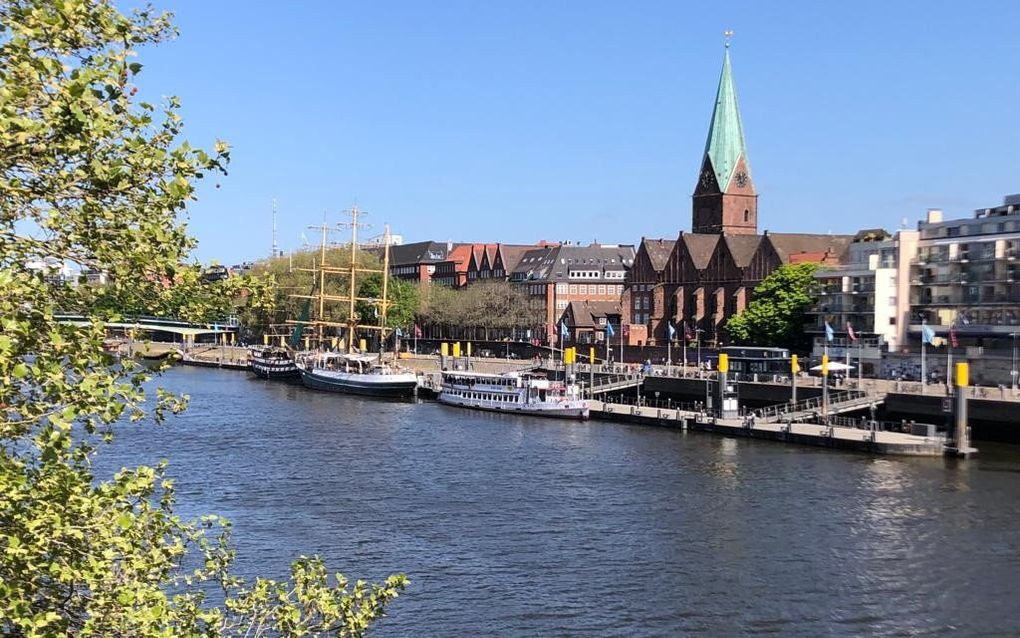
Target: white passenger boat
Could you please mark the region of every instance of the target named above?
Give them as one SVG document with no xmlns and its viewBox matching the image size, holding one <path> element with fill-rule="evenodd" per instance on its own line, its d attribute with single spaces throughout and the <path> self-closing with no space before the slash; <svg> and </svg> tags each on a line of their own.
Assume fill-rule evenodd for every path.
<svg viewBox="0 0 1020 638">
<path fill-rule="evenodd" d="M 381 397 L 405 398 L 414 396 L 419 382 L 416 374 L 379 361 L 379 356 L 370 354 L 351 354 L 327 352 L 310 352 L 299 355 L 296 362 L 304 386 L 318 390 Z"/>
<path fill-rule="evenodd" d="M 589 415 L 589 403 L 581 398 L 578 385 L 549 380 L 544 377 L 528 373 L 488 374 L 468 372 L 444 372 L 439 401 L 449 405 L 494 411 L 562 418 L 587 419 Z"/>
</svg>

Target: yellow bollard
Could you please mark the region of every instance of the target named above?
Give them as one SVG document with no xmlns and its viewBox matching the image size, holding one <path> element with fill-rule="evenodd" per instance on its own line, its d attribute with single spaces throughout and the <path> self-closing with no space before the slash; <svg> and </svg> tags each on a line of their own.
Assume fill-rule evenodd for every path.
<svg viewBox="0 0 1020 638">
<path fill-rule="evenodd" d="M 445 357 L 449 356 L 449 344 L 445 342 L 441 342 L 441 356 Z"/>
<path fill-rule="evenodd" d="M 466 354 L 469 358 L 472 354 L 472 343 L 467 341 L 466 346 Z"/>
<path fill-rule="evenodd" d="M 798 355 L 792 353 L 791 358 L 791 374 L 797 374 L 800 372 L 800 368 L 798 359 Z"/>
<path fill-rule="evenodd" d="M 283 348 L 286 344 L 286 338 L 284 335 L 280 335 L 279 340 L 279 345 Z"/>
<path fill-rule="evenodd" d="M 263 345 L 268 346 L 269 344 L 270 337 L 268 334 L 264 335 L 263 336 Z"/>
<path fill-rule="evenodd" d="M 359 349 L 362 353 L 367 351 L 367 343 L 365 339 L 361 338 L 359 341 Z"/>
<path fill-rule="evenodd" d="M 728 358 L 728 354 L 720 354 L 718 360 L 718 371 L 724 374 L 728 372 L 729 365 Z"/>
<path fill-rule="evenodd" d="M 955 385 L 962 388 L 969 386 L 969 364 L 966 362 L 959 362 L 955 364 Z"/>
<path fill-rule="evenodd" d="M 593 345 L 591 348 L 590 346 L 589 357 L 589 363 L 594 365 L 596 356 L 595 352 L 595 348 Z"/>
<path fill-rule="evenodd" d="M 304 340 L 304 346 L 305 350 L 309 350 L 310 348 L 310 337 L 305 335 Z"/>
<path fill-rule="evenodd" d="M 334 337 L 331 338 L 331 346 L 334 350 L 337 349 L 338 345 L 338 338 L 334 336 Z"/>
<path fill-rule="evenodd" d="M 460 342 L 456 342 L 454 343 L 453 344 L 453 357 L 460 357 L 461 355 L 461 346 Z"/>
<path fill-rule="evenodd" d="M 827 354 L 823 354 L 821 364 L 822 368 L 821 372 L 822 376 L 827 376 L 829 369 L 829 358 Z"/>
</svg>

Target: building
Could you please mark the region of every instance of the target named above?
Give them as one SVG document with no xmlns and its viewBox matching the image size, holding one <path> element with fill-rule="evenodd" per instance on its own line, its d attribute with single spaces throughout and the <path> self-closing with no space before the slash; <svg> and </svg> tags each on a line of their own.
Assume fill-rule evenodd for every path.
<svg viewBox="0 0 1020 638">
<path fill-rule="evenodd" d="M 545 322 L 534 327 L 533 337 L 551 343 L 559 343 L 558 322 L 571 301 L 598 301 L 619 302 L 627 272 L 633 264 L 635 253 L 634 245 L 596 244 L 585 246 L 567 243 L 529 249 L 522 253 L 516 267 L 510 273 L 510 283 L 523 287 L 527 292 L 533 308 L 541 312 Z"/>
<path fill-rule="evenodd" d="M 932 210 L 918 226 L 919 236 L 915 261 L 909 265 L 910 289 L 910 321 L 907 338 L 909 350 L 919 349 L 922 320 L 942 338 L 948 338 L 951 325 L 962 353 L 972 359 L 980 358 L 985 376 L 994 382 L 1015 383 L 1018 375 L 1017 341 L 1020 336 L 1020 195 L 1009 195 L 1000 206 L 976 210 L 973 217 L 944 221 L 942 211 Z"/>
<path fill-rule="evenodd" d="M 467 282 L 467 276 L 469 264 L 475 244 L 460 244 L 448 252 L 445 260 L 434 264 L 434 270 L 430 278 L 432 282 L 455 288 L 463 287 Z"/>
<path fill-rule="evenodd" d="M 845 264 L 823 267 L 816 272 L 815 278 L 818 283 L 817 302 L 810 312 L 811 322 L 807 329 L 814 333 L 812 359 L 820 359 L 827 346 L 829 355 L 836 360 L 844 360 L 848 354 L 853 363 L 859 361 L 867 375 L 876 374 L 886 353 L 898 351 L 905 342 L 910 306 L 910 266 L 917 251 L 918 231 L 903 230 L 891 235 L 883 229 L 860 230 L 849 245 Z M 833 329 L 833 341 L 826 341 L 826 323 Z"/>
<path fill-rule="evenodd" d="M 594 345 L 600 347 L 598 356 L 603 357 L 604 353 L 601 349 L 607 343 L 607 333 L 611 331 L 614 336 L 619 333 L 621 324 L 622 308 L 618 301 L 570 301 L 558 320 L 563 325 L 567 326 L 568 333 L 567 342 L 575 346 Z M 585 352 L 578 351 L 582 357 Z"/>
<path fill-rule="evenodd" d="M 47 282 L 57 285 L 77 283 L 75 275 L 69 265 L 57 259 L 50 257 L 40 259 L 40 258 L 28 260 L 25 264 L 26 268 L 31 271 L 40 274 Z"/>
<path fill-rule="evenodd" d="M 389 270 L 392 277 L 403 280 L 423 283 L 431 281 L 432 276 L 436 271 L 437 265 L 448 260 L 448 256 L 459 244 L 448 242 L 423 241 L 413 243 L 389 246 Z"/>
<path fill-rule="evenodd" d="M 780 265 L 806 260 L 835 265 L 842 260 L 852 236 L 778 233 L 758 233 L 758 195 L 753 182 L 727 47 L 706 143 L 692 199 L 692 233 L 681 232 L 676 240 L 642 239 L 626 284 L 622 301 L 626 332 L 632 345 L 661 345 L 668 337 L 668 324 L 684 325 L 701 340 L 718 345 L 726 340 L 724 324 L 730 317 L 742 311 L 750 301 L 755 286 Z"/>
</svg>

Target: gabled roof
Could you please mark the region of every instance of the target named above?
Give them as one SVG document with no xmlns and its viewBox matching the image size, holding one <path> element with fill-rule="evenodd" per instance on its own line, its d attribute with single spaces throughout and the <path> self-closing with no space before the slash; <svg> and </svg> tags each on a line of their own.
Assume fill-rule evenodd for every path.
<svg viewBox="0 0 1020 638">
<path fill-rule="evenodd" d="M 560 245 L 529 250 L 524 253 L 513 272 L 516 280 L 525 279 L 555 281 L 568 281 L 569 271 L 589 268 L 596 270 L 628 270 L 633 264 L 635 252 L 633 245 L 609 245 L 593 244 L 588 246 L 572 245 Z"/>
<path fill-rule="evenodd" d="M 563 314 L 569 313 L 573 320 L 572 327 L 591 328 L 596 327 L 598 319 L 614 315 L 620 315 L 622 311 L 620 304 L 612 301 L 571 301 Z"/>
<path fill-rule="evenodd" d="M 653 268 L 656 272 L 663 270 L 676 243 L 676 240 L 656 239 L 643 239 L 641 246 L 645 251 Z"/>
<path fill-rule="evenodd" d="M 749 265 L 761 242 L 763 236 L 757 235 L 724 235 L 724 239 L 737 267 L 741 268 L 745 268 Z"/>
<path fill-rule="evenodd" d="M 507 273 L 511 272 L 516 268 L 524 254 L 530 250 L 535 248 L 535 246 L 517 245 L 500 244 L 498 249 L 504 268 Z"/>
<path fill-rule="evenodd" d="M 724 191 L 728 188 L 732 174 L 742 156 L 749 176 L 750 166 L 747 156 L 742 126 L 731 68 L 728 43 L 722 70 L 704 154 L 710 159 L 720 189 Z"/>
<path fill-rule="evenodd" d="M 688 253 L 696 269 L 700 270 L 706 268 L 710 261 L 721 235 L 717 234 L 691 233 L 683 233 L 680 237 L 678 241 L 682 242 Z"/>
</svg>

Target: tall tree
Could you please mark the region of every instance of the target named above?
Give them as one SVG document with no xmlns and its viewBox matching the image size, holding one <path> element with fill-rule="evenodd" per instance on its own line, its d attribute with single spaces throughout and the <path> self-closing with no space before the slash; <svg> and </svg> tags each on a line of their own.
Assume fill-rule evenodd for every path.
<svg viewBox="0 0 1020 638">
<path fill-rule="evenodd" d="M 125 469 L 111 479 L 93 475 L 91 460 L 119 426 L 184 408 L 184 399 L 161 392 L 146 397 L 147 371 L 129 360 L 113 363 L 103 354 L 104 320 L 117 318 L 116 308 L 91 309 L 89 327 L 66 326 L 53 318 L 57 309 L 89 306 L 86 287 L 57 285 L 28 265 L 44 258 L 108 273 L 113 297 L 134 308 L 157 311 L 196 283 L 183 266 L 193 243 L 179 217 L 195 194 L 196 180 L 223 173 L 229 157 L 228 145 L 218 142 L 211 154 L 179 140 L 182 127 L 177 98 L 169 98 L 163 106 L 135 102 L 136 47 L 165 40 L 175 33 L 169 16 L 146 9 L 125 17 L 110 0 L 5 0 L 0 3 L 0 636 L 293 636 L 306 635 L 361 636 L 407 582 L 398 575 L 377 586 L 330 577 L 318 559 L 298 559 L 288 579 L 245 582 L 228 571 L 233 555 L 224 523 L 215 517 L 187 523 L 174 514 L 174 488 L 163 467 Z M 216 585 L 222 601 L 214 606 L 205 596 Z"/>
<path fill-rule="evenodd" d="M 728 334 L 737 344 L 770 347 L 784 347 L 801 351 L 810 345 L 805 330 L 805 314 L 814 302 L 815 272 L 819 265 L 814 263 L 800 263 L 780 266 L 755 288 L 753 298 L 743 312 L 730 318 L 725 327 Z"/>
</svg>

